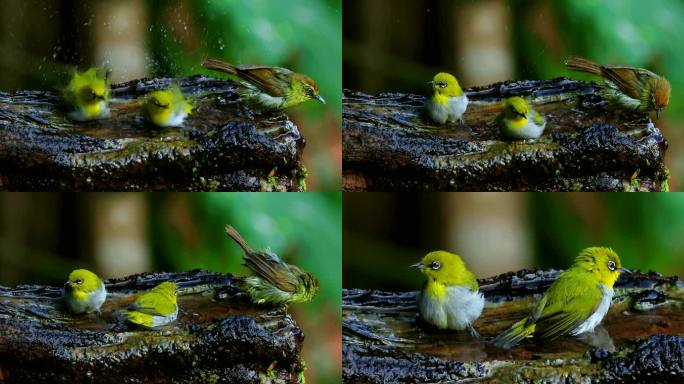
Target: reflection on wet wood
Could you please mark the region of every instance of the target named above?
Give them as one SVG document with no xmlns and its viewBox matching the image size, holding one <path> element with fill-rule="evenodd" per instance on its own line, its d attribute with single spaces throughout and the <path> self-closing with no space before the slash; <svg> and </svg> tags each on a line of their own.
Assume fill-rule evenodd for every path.
<svg viewBox="0 0 684 384">
<path fill-rule="evenodd" d="M 528 341 L 508 351 L 499 349 L 488 343 L 492 338 L 518 320 L 526 316 L 560 271 L 523 271 L 479 280 L 487 301 L 482 315 L 474 324 L 481 337 L 475 340 L 466 332 L 445 332 L 429 327 L 418 319 L 415 304 L 416 292 L 385 292 L 353 289 L 343 290 L 343 376 L 346 383 L 436 383 L 475 379 L 479 382 L 574 382 L 578 380 L 643 382 L 684 380 L 684 284 L 679 278 L 637 273 L 622 276 L 617 283 L 612 307 L 596 334 L 608 338 L 595 347 L 572 337 L 563 337 L 545 345 Z"/>
<path fill-rule="evenodd" d="M 232 190 L 258 191 L 263 190 L 304 190 L 305 170 L 300 159 L 304 143 L 296 125 L 283 113 L 255 113 L 242 104 L 234 89 L 234 83 L 200 76 L 176 80 L 184 93 L 194 100 L 195 108 L 182 128 L 158 128 L 147 125 L 142 117 L 140 98 L 150 91 L 167 87 L 173 79 L 143 79 L 112 86 L 111 118 L 78 124 L 67 119 L 56 92 L 22 91 L 15 94 L 0 93 L 0 190 L 66 190 L 71 191 L 94 190 L 136 191 L 159 190 L 211 191 Z"/>
<path fill-rule="evenodd" d="M 62 305 L 60 287 L 36 286 L 20 286 L 15 289 L 0 287 L 0 382 L 32 383 L 121 382 L 196 382 L 229 383 L 262 383 L 272 379 L 284 383 L 300 383 L 304 366 L 301 355 L 304 334 L 285 310 L 255 307 L 239 294 L 235 284 L 235 277 L 203 271 L 180 273 L 158 273 L 137 275 L 105 282 L 109 293 L 100 315 L 92 314 L 77 316 L 68 315 Z M 138 293 L 167 280 L 176 282 L 179 287 L 178 295 L 179 315 L 176 321 L 158 330 L 149 330 L 132 326 L 124 321 L 122 310 L 133 301 Z"/>
<path fill-rule="evenodd" d="M 381 94 L 377 97 L 347 90 L 343 93 L 343 159 L 344 189 L 349 191 L 380 190 L 531 190 L 566 191 L 584 190 L 605 191 L 642 190 L 661 190 L 666 188 L 668 173 L 663 161 L 668 143 L 646 114 L 608 111 L 594 84 L 561 78 L 552 80 L 508 82 L 465 90 L 470 102 L 463 122 L 441 127 L 434 125 L 423 113 L 424 96 L 394 93 Z M 502 138 L 495 120 L 501 111 L 503 98 L 521 96 L 529 99 L 535 109 L 544 115 L 548 122 L 543 136 L 538 140 L 514 141 Z"/>
</svg>

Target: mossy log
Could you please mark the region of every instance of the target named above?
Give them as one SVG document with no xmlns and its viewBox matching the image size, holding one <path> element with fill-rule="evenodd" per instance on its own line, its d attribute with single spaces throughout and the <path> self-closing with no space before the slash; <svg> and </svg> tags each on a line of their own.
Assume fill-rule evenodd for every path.
<svg viewBox="0 0 684 384">
<path fill-rule="evenodd" d="M 594 335 L 600 342 L 564 336 L 549 343 L 527 341 L 509 350 L 498 349 L 489 343 L 493 337 L 527 315 L 560 271 L 553 270 L 533 271 L 524 270 L 478 281 L 487 301 L 482 315 L 473 325 L 481 336 L 474 339 L 468 332 L 440 331 L 420 321 L 415 304 L 416 292 L 386 292 L 352 289 L 343 290 L 343 376 L 345 383 L 453 383 L 462 381 L 543 383 L 556 382 L 684 382 L 684 285 L 678 277 L 663 277 L 655 273 L 643 274 L 638 272 L 622 276 L 616 284 L 612 308 Z"/>
<path fill-rule="evenodd" d="M 424 113 L 425 96 L 385 92 L 376 97 L 345 89 L 343 96 L 343 188 L 348 191 L 610 191 L 636 190 L 655 191 L 667 189 L 668 172 L 663 162 L 668 143 L 646 114 L 610 110 L 599 94 L 596 84 L 562 78 L 541 81 L 511 81 L 465 90 L 470 102 L 462 122 L 437 127 Z M 548 125 L 540 139 L 515 141 L 502 137 L 496 119 L 502 108 L 502 100 L 512 96 L 521 96 L 528 99 L 536 110 L 545 116 Z"/>
<path fill-rule="evenodd" d="M 112 86 L 111 117 L 91 122 L 72 122 L 66 116 L 56 92 L 21 91 L 14 94 L 0 93 L 0 190 L 61 191 L 274 191 L 299 191 L 304 189 L 305 170 L 301 162 L 304 141 L 294 123 L 283 113 L 256 113 L 245 106 L 235 91 L 235 83 L 200 76 L 181 79 L 143 79 Z M 148 125 L 143 119 L 140 98 L 151 91 L 169 86 L 175 80 L 186 95 L 194 100 L 195 108 L 182 128 L 159 128 Z"/>
<path fill-rule="evenodd" d="M 239 294 L 232 276 L 200 271 L 180 273 L 150 273 L 105 281 L 109 295 L 99 314 L 71 315 L 66 311 L 61 300 L 61 287 L 37 286 L 20 286 L 15 289 L 0 287 L 0 382 L 17 383 L 77 383 L 84 382 L 107 383 L 271 383 L 302 383 L 304 367 L 301 352 L 304 336 L 302 331 L 284 309 L 255 307 Z M 179 286 L 178 295 L 179 314 L 176 321 L 158 330 L 150 330 L 131 325 L 124 320 L 122 312 L 140 292 L 168 280 L 176 282 Z"/>
</svg>

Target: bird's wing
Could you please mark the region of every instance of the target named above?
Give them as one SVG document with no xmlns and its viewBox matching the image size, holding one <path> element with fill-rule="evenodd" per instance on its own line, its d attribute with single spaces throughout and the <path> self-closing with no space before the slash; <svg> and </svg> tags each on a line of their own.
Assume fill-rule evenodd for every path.
<svg viewBox="0 0 684 384">
<path fill-rule="evenodd" d="M 627 95 L 635 99 L 642 100 L 642 94 L 641 90 L 645 85 L 648 74 L 655 76 L 654 74 L 649 71 L 627 67 L 613 66 L 603 66 L 603 73 L 605 77 L 614 83 Z"/>
<path fill-rule="evenodd" d="M 163 300 L 153 295 L 158 295 L 151 292 L 140 295 L 132 305 L 131 303 L 130 309 L 154 316 L 166 316 L 174 312 L 175 304 L 169 300 Z"/>
<path fill-rule="evenodd" d="M 541 114 L 535 111 L 534 112 L 533 117 L 532 117 L 534 122 L 538 125 L 543 125 L 545 121 L 544 122 L 544 118 L 541 115 Z"/>
<path fill-rule="evenodd" d="M 274 72 L 273 67 L 261 66 L 238 66 L 236 69 L 237 75 L 250 83 L 254 85 L 262 91 L 274 97 L 282 97 L 286 95 L 284 91 L 290 87 L 290 77 L 284 74 L 293 74 L 288 69 L 282 68 L 276 68 L 279 70 Z"/>
<path fill-rule="evenodd" d="M 244 259 L 247 267 L 266 280 L 277 288 L 286 292 L 295 292 L 297 289 L 297 276 L 300 272 L 297 267 L 288 265 L 281 260 L 275 255 L 267 251 L 268 252 L 252 252 L 246 255 Z"/>
<path fill-rule="evenodd" d="M 547 303 L 537 319 L 535 335 L 543 339 L 554 339 L 575 329 L 591 316 L 601 302 L 602 294 L 600 287 L 589 274 L 575 273 L 571 275 L 563 273 L 544 295 Z"/>
</svg>

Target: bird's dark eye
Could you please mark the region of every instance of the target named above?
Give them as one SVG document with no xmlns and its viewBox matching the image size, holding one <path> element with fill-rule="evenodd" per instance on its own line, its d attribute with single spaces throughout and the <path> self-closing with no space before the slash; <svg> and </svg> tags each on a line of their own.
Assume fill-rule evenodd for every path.
<svg viewBox="0 0 684 384">
<path fill-rule="evenodd" d="M 441 268 L 441 263 L 439 261 L 435 261 L 431 264 L 431 268 L 434 270 L 437 270 Z"/>
<path fill-rule="evenodd" d="M 314 95 L 313 89 L 312 88 L 308 88 L 307 90 L 307 94 L 309 97 L 313 97 Z"/>
<path fill-rule="evenodd" d="M 444 82 L 442 82 L 438 83 L 438 84 L 440 88 L 444 88 L 448 85 Z"/>
<path fill-rule="evenodd" d="M 614 271 L 615 271 L 616 267 L 615 263 L 612 261 L 608 261 L 607 265 L 609 270 Z"/>
<path fill-rule="evenodd" d="M 76 284 L 81 285 L 83 283 L 83 279 L 77 279 L 75 282 Z"/>
</svg>

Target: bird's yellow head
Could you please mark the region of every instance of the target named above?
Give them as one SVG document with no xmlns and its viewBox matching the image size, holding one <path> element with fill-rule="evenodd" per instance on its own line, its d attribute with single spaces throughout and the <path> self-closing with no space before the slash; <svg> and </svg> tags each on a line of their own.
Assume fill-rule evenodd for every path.
<svg viewBox="0 0 684 384">
<path fill-rule="evenodd" d="M 622 266 L 618 255 L 612 249 L 605 247 L 592 247 L 583 249 L 575 260 L 575 262 L 571 269 L 580 269 L 591 273 L 595 276 L 597 281 L 609 287 L 613 286 L 615 282 L 619 277 L 621 271 L 626 271 Z"/>
<path fill-rule="evenodd" d="M 81 73 L 77 71 L 74 71 L 71 79 L 64 91 L 73 95 L 74 99 L 70 101 L 76 106 L 85 107 L 98 104 L 102 101 L 109 101 L 110 88 L 108 72 L 99 71 L 95 68 L 91 68 L 86 71 Z"/>
<path fill-rule="evenodd" d="M 75 296 L 85 295 L 97 290 L 100 284 L 100 278 L 94 273 L 85 269 L 78 269 L 71 272 L 66 283 L 64 285 L 65 291 Z"/>
<path fill-rule="evenodd" d="M 293 73 L 291 81 L 291 90 L 285 94 L 285 101 L 283 107 L 284 108 L 298 104 L 313 99 L 315 99 L 324 104 L 325 104 L 325 100 L 320 96 L 317 84 L 312 79 L 305 75 L 300 73 Z"/>
<path fill-rule="evenodd" d="M 450 97 L 461 96 L 464 94 L 456 78 L 452 75 L 444 72 L 440 72 L 434 76 L 432 81 L 428 83 L 431 85 L 434 92 L 435 96 L 445 96 Z"/>
<path fill-rule="evenodd" d="M 517 97 L 512 97 L 505 100 L 504 107 L 503 115 L 505 119 L 514 120 L 527 119 L 529 114 L 529 107 L 526 101 L 523 98 L 515 96 Z"/>
<path fill-rule="evenodd" d="M 464 285 L 474 290 L 478 290 L 478 284 L 475 277 L 466 267 L 463 261 L 458 255 L 448 252 L 439 250 L 431 252 L 424 256 L 420 262 L 411 266 L 419 269 L 428 279 L 428 283 L 435 283 L 443 285 Z"/>
<path fill-rule="evenodd" d="M 182 92 L 177 84 L 173 84 L 167 89 L 154 91 L 146 95 L 144 101 L 145 112 L 148 119 L 154 124 L 158 126 L 166 126 L 172 123 L 170 120 L 173 116 L 177 116 L 179 112 L 183 112 L 185 116 L 189 114 L 193 111 L 193 104 L 185 98 Z M 171 124 L 175 126 L 180 124 Z"/>
<path fill-rule="evenodd" d="M 153 294 L 153 298 L 158 296 L 154 296 L 154 294 L 160 295 L 159 300 L 168 300 L 176 304 L 176 296 L 177 286 L 175 283 L 166 281 L 161 283 L 153 288 L 153 289 L 149 292 Z"/>
</svg>

